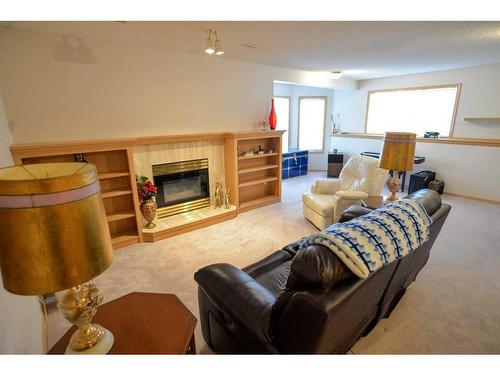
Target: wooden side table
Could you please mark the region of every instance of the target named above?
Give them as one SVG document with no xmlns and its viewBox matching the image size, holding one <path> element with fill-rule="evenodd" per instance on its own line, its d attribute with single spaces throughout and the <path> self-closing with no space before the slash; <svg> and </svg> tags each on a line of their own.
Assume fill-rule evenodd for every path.
<svg viewBox="0 0 500 375">
<path fill-rule="evenodd" d="M 114 336 L 114 343 L 109 354 L 196 354 L 194 331 L 197 320 L 181 301 L 174 294 L 141 293 L 134 292 L 99 306 L 93 321 L 110 330 Z M 71 327 L 49 352 L 49 354 L 63 354 L 76 327 Z"/>
</svg>

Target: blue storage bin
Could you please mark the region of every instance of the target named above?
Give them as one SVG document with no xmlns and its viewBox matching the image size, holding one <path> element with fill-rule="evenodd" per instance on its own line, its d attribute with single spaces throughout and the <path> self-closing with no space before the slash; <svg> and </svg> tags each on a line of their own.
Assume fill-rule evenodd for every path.
<svg viewBox="0 0 500 375">
<path fill-rule="evenodd" d="M 293 167 L 289 169 L 289 177 L 295 177 L 300 175 L 300 169 L 297 165 L 297 167 Z"/>
<path fill-rule="evenodd" d="M 309 150 L 300 150 L 291 148 L 287 152 L 282 154 L 282 179 L 284 179 L 301 175 L 306 175 L 308 172 L 308 160 Z"/>
</svg>

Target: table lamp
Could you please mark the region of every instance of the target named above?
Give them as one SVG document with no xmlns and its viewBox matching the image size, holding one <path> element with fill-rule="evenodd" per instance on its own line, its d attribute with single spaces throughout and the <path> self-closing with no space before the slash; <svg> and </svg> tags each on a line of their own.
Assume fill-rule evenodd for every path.
<svg viewBox="0 0 500 375">
<path fill-rule="evenodd" d="M 394 201 L 398 199 L 396 194 L 401 186 L 401 182 L 399 178 L 399 172 L 404 171 L 411 171 L 413 168 L 416 140 L 416 134 L 412 133 L 392 132 L 386 132 L 383 140 L 383 144 L 379 162 L 379 166 L 380 168 L 392 171 L 392 174 L 387 181 L 386 184 L 391 193 L 387 200 L 390 201 Z"/>
<path fill-rule="evenodd" d="M 11 167 L 0 169 L 0 266 L 5 289 L 12 293 L 20 295 L 42 295 L 56 293 L 58 308 L 67 319 L 78 327 L 65 352 L 71 354 L 108 353 L 114 341 L 113 335 L 103 327 L 90 323 L 102 298 L 95 284 L 81 285 L 102 273 L 112 262 L 113 251 L 97 174 L 95 166 L 87 163 L 46 163 Z"/>
</svg>

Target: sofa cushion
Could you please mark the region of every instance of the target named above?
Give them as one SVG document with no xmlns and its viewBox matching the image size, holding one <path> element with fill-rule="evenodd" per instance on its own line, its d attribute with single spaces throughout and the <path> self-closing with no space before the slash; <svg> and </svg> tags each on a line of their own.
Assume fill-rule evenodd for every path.
<svg viewBox="0 0 500 375">
<path fill-rule="evenodd" d="M 311 289 L 317 289 L 323 291 L 327 291 L 334 285 L 353 274 L 345 265 L 332 251 L 321 245 L 312 245 L 302 249 L 296 254 L 291 263 L 290 272 L 287 283 L 286 288 L 290 290 Z"/>
<path fill-rule="evenodd" d="M 426 211 L 429 216 L 433 215 L 441 206 L 442 200 L 440 195 L 436 191 L 429 189 L 421 189 L 403 198 L 405 199 L 411 199 L 416 201 L 420 203 Z"/>
<path fill-rule="evenodd" d="M 276 251 L 275 252 L 257 262 L 242 269 L 242 271 L 248 274 L 255 279 L 271 271 L 278 266 L 283 263 L 290 260 L 294 254 L 292 254 L 284 249 Z"/>
<path fill-rule="evenodd" d="M 257 282 L 266 288 L 274 297 L 278 297 L 280 293 L 284 290 L 288 279 L 290 270 L 291 260 L 288 260 L 278 265 L 264 273 L 262 273 L 255 277 L 254 278 Z"/>
<path fill-rule="evenodd" d="M 344 264 L 332 251 L 321 245 L 312 245 L 299 250 L 291 262 L 288 278 L 285 286 L 277 298 L 273 306 L 272 321 L 276 322 L 294 293 L 303 290 L 316 290 L 320 292 L 325 292 L 344 280 L 353 275 L 353 274 Z"/>
<path fill-rule="evenodd" d="M 324 217 L 332 217 L 334 212 L 334 202 L 336 198 L 335 195 L 321 194 L 315 194 L 307 192 L 302 194 L 303 203 L 311 209 L 320 215 Z"/>
</svg>

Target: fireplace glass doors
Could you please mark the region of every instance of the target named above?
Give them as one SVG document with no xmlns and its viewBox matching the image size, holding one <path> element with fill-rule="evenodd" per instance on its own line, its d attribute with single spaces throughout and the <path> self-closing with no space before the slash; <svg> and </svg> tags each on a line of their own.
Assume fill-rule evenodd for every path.
<svg viewBox="0 0 500 375">
<path fill-rule="evenodd" d="M 201 208 L 210 206 L 209 178 L 208 167 L 208 159 L 199 159 L 156 165 L 152 165 L 154 183 L 158 188 L 157 202 L 158 208 L 158 218 L 161 218 Z"/>
</svg>

